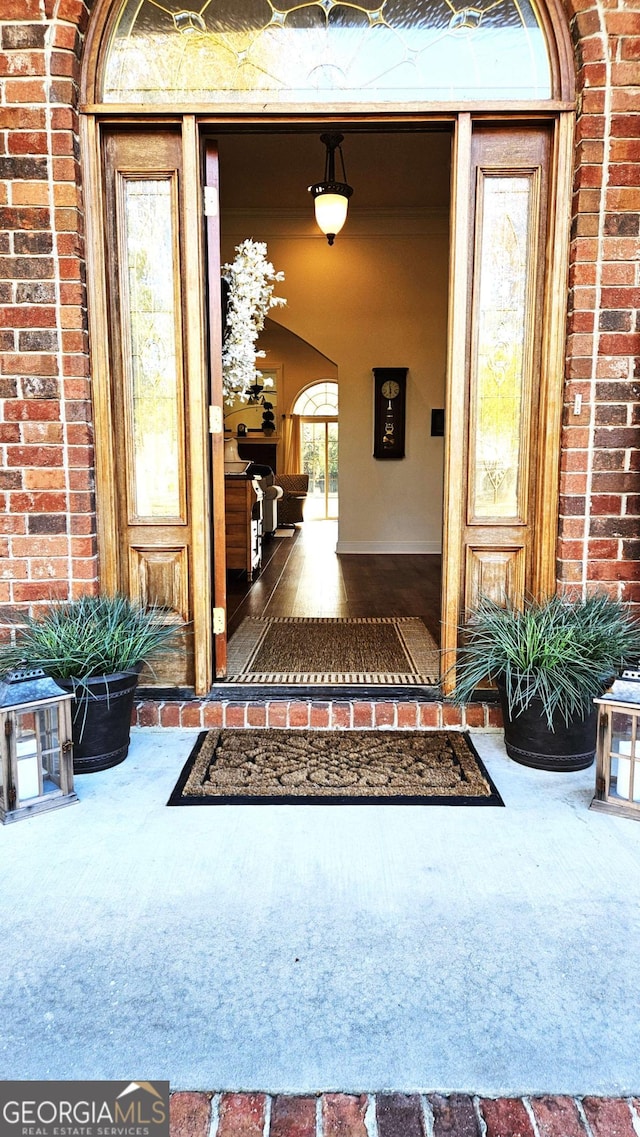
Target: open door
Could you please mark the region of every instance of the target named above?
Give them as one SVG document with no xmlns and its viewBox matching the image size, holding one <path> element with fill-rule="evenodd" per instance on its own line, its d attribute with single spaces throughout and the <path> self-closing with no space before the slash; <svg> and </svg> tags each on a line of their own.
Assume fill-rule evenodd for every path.
<svg viewBox="0 0 640 1137">
<path fill-rule="evenodd" d="M 207 247 L 209 330 L 210 404 L 212 488 L 213 568 L 213 621 L 215 674 L 218 679 L 225 678 L 227 671 L 225 505 L 222 365 L 222 320 L 218 150 L 215 142 L 207 140 L 205 147 L 205 186 L 204 193 Z"/>
<path fill-rule="evenodd" d="M 104 294 L 94 285 L 96 305 L 94 310 L 96 430 L 102 440 L 96 462 L 98 495 L 102 504 L 101 581 L 108 591 L 120 591 L 145 604 L 161 604 L 168 622 L 187 624 L 179 640 L 140 680 L 146 686 L 190 687 L 203 695 L 211 686 L 211 640 L 210 543 L 206 423 L 203 283 L 200 262 L 202 244 L 198 152 L 194 118 L 186 118 L 181 128 L 105 128 L 102 135 L 104 230 L 93 235 L 96 262 L 105 268 Z"/>
<path fill-rule="evenodd" d="M 562 185 L 552 194 L 554 163 L 558 166 L 558 134 L 569 148 L 568 132 L 554 134 L 554 124 L 532 125 L 473 123 L 469 115 L 459 116 L 454 167 L 453 232 L 445 468 L 445 528 L 443 550 L 443 672 L 455 664 L 459 623 L 481 595 L 518 602 L 525 594 L 541 596 L 553 590 L 563 364 L 554 345 L 566 308 L 561 295 L 566 292 L 566 235 L 553 240 L 562 223 Z M 452 673 L 443 684 L 446 692 L 452 690 Z"/>
</svg>

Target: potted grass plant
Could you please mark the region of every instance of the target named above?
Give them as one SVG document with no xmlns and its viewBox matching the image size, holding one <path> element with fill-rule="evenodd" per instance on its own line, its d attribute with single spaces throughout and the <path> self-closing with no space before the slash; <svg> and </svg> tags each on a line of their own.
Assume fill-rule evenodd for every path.
<svg viewBox="0 0 640 1137">
<path fill-rule="evenodd" d="M 492 681 L 497 686 L 502 708 L 507 753 L 519 763 L 544 770 L 581 770 L 593 763 L 596 741 L 596 711 L 592 701 L 606 690 L 619 670 L 640 655 L 640 621 L 633 618 L 627 606 L 604 595 L 583 599 L 555 596 L 543 603 L 528 599 L 521 607 L 509 602 L 502 606 L 485 597 L 465 623 L 453 701 L 461 704 L 469 701 L 480 684 Z"/>
<path fill-rule="evenodd" d="M 4 674 L 21 665 L 41 668 L 62 687 L 74 692 L 73 719 L 74 773 L 85 773 L 109 768 L 122 762 L 128 753 L 131 715 L 138 677 L 143 664 L 151 660 L 180 630 L 176 625 L 167 623 L 165 611 L 158 606 L 143 607 L 121 595 L 82 596 L 69 603 L 59 602 L 52 604 L 44 615 L 22 616 L 13 642 L 0 645 L 0 673 Z"/>
</svg>

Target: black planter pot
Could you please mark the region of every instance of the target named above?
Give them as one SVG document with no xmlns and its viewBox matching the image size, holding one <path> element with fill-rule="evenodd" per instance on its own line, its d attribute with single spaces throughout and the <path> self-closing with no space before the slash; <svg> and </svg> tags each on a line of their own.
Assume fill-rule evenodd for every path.
<svg viewBox="0 0 640 1137">
<path fill-rule="evenodd" d="M 537 769 L 549 771 L 576 771 L 586 769 L 593 763 L 596 749 L 597 710 L 595 706 L 585 719 L 578 718 L 567 725 L 561 715 L 553 718 L 554 731 L 550 730 L 539 699 L 534 699 L 526 710 L 510 719 L 505 686 L 498 681 L 497 685 L 502 709 L 506 749 L 509 756 L 520 764 Z"/>
<path fill-rule="evenodd" d="M 124 761 L 128 753 L 130 738 L 130 723 L 138 676 L 137 670 L 84 679 L 82 687 L 75 687 L 75 701 L 72 707 L 72 730 L 74 754 L 74 774 L 88 773 L 110 768 Z M 66 690 L 74 690 L 72 681 L 63 679 L 58 684 Z"/>
</svg>

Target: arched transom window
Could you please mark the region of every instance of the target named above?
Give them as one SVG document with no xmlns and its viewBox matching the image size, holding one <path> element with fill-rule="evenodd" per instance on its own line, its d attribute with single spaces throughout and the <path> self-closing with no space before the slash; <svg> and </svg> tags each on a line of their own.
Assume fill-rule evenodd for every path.
<svg viewBox="0 0 640 1137">
<path fill-rule="evenodd" d="M 232 103 L 325 105 L 329 103 L 369 104 L 438 101 L 548 99 L 552 93 L 551 69 L 543 31 L 534 0 L 372 0 L 361 3 L 320 0 L 294 2 L 267 0 L 125 0 L 112 30 L 102 77 L 102 101 L 119 103 Z"/>
<path fill-rule="evenodd" d="M 320 416 L 325 417 L 338 416 L 338 383 L 326 381 L 308 388 L 299 396 L 294 405 L 293 413 L 303 417 L 311 417 Z"/>
</svg>

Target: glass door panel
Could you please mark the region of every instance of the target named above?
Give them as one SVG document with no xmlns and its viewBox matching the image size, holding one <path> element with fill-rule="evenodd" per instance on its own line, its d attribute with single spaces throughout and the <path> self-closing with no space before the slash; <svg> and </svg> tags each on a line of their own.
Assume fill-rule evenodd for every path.
<svg viewBox="0 0 640 1137">
<path fill-rule="evenodd" d="M 531 358 L 531 299 L 529 294 L 535 263 L 535 216 L 532 225 L 531 209 L 537 195 L 531 193 L 537 182 L 535 173 L 522 176 L 487 176 L 481 171 L 478 218 L 479 250 L 477 271 L 476 316 L 476 335 L 472 363 L 472 390 L 470 442 L 472 474 L 470 485 L 469 515 L 471 520 L 504 519 L 524 523 L 527 511 L 525 496 L 526 480 L 520 474 L 528 456 L 524 436 L 523 408 L 528 405 Z"/>
<path fill-rule="evenodd" d="M 176 176 L 158 179 L 122 178 L 124 246 L 120 258 L 127 266 L 122 284 L 124 337 L 127 342 L 125 412 L 130 423 L 126 441 L 134 449 L 129 465 L 131 487 L 128 513 L 130 521 L 156 518 L 185 520 L 185 507 L 182 409 L 183 403 L 178 285 L 175 277 L 178 261 L 175 229 L 176 207 Z"/>
<path fill-rule="evenodd" d="M 302 471 L 309 475 L 309 487 L 305 507 L 305 520 L 321 520 L 338 517 L 338 422 L 316 419 L 303 420 L 301 424 L 302 438 Z"/>
</svg>

